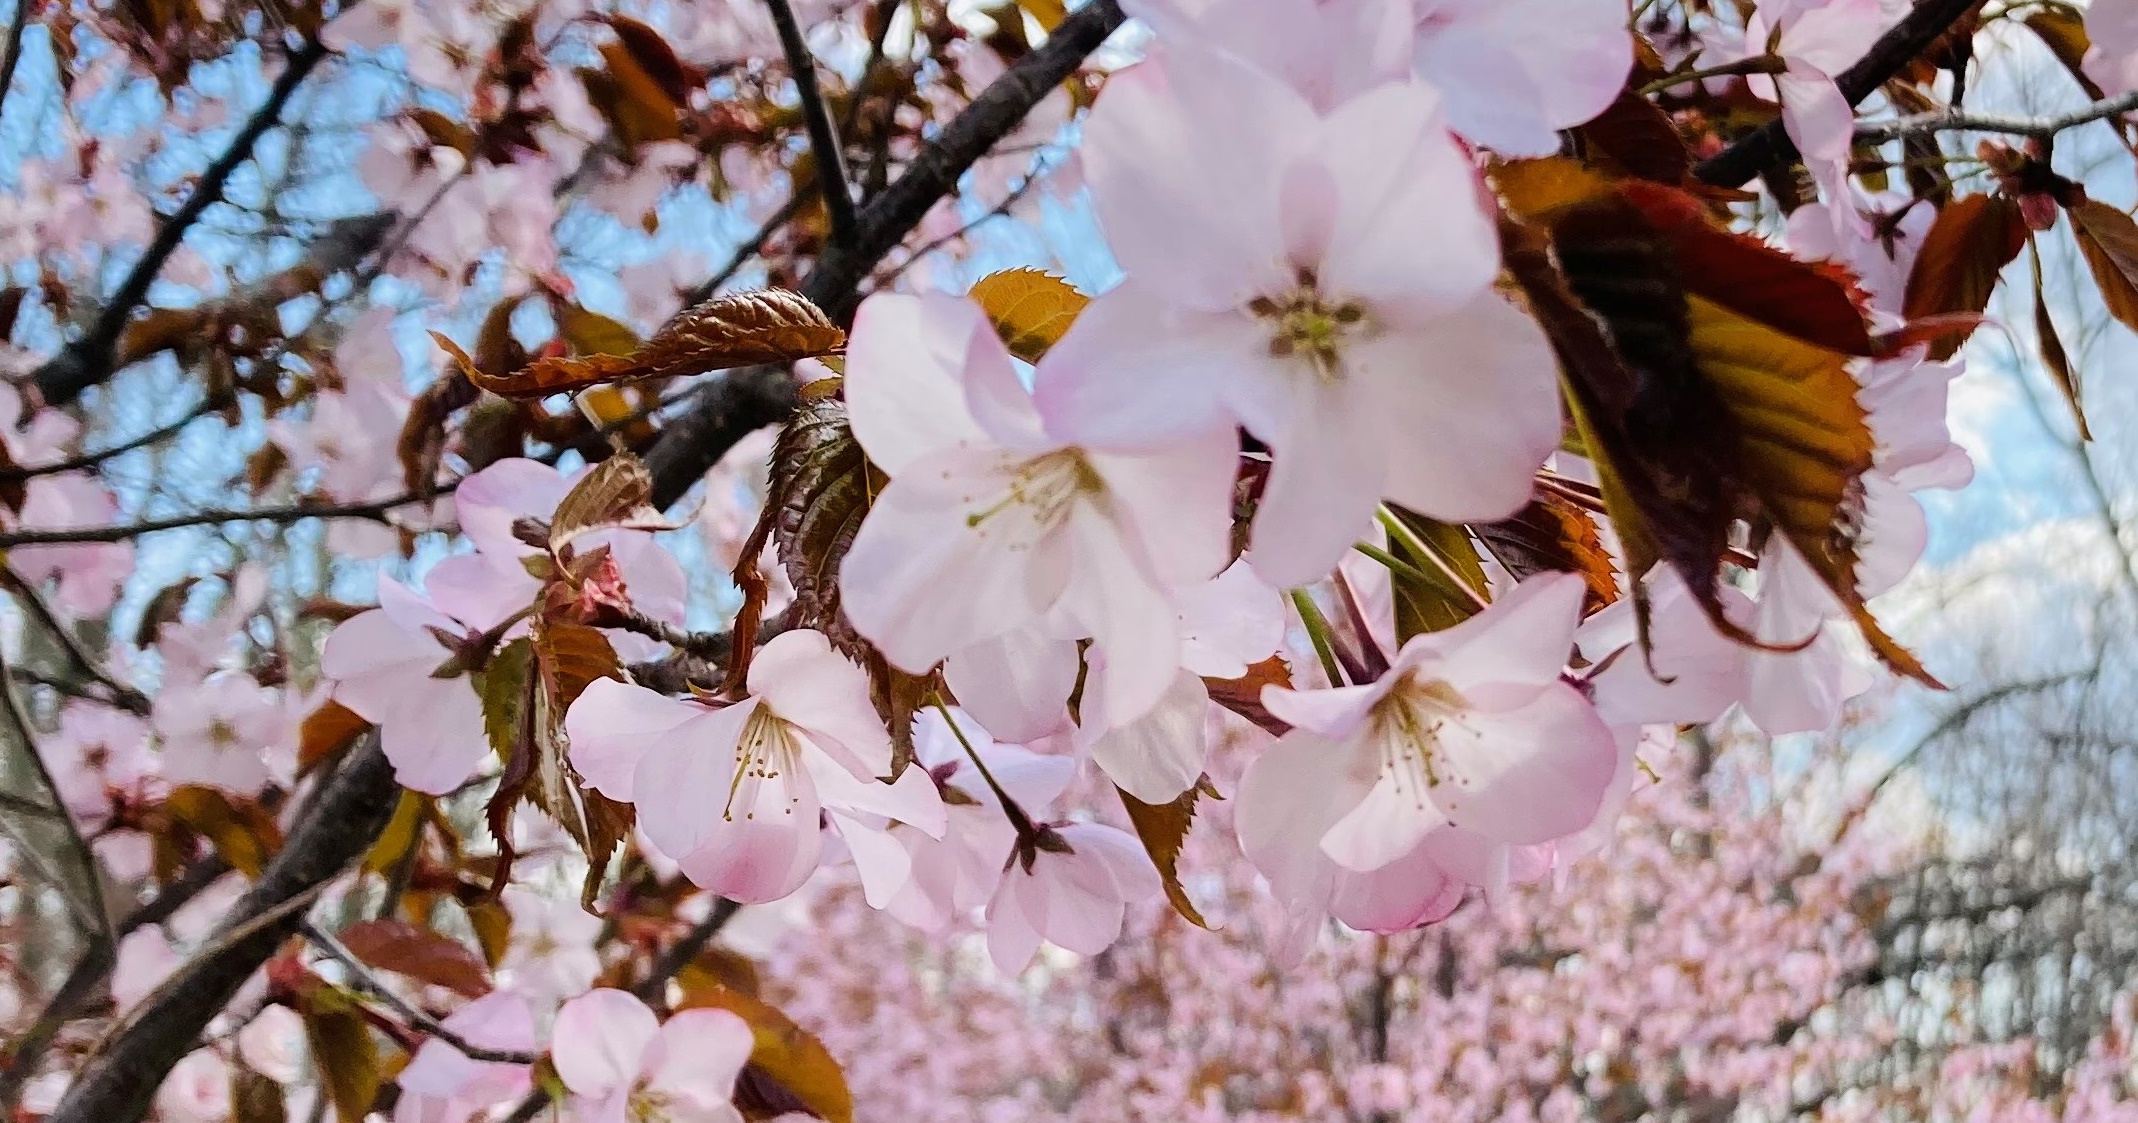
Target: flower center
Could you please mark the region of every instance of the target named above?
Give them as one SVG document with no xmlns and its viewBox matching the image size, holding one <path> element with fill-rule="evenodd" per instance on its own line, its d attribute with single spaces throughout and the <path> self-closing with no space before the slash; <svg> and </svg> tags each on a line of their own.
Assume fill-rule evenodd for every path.
<svg viewBox="0 0 2138 1123">
<path fill-rule="evenodd" d="M 1269 352 L 1274 357 L 1304 360 L 1322 380 L 1334 381 L 1340 373 L 1339 359 L 1343 342 L 1366 327 L 1366 308 L 1354 301 L 1336 301 L 1319 290 L 1317 278 L 1312 270 L 1299 269 L 1295 288 L 1278 296 L 1258 296 L 1247 305 L 1248 311 L 1271 324 Z"/>
<path fill-rule="evenodd" d="M 1444 681 L 1410 679 L 1390 692 L 1375 708 L 1376 736 L 1383 749 L 1382 774 L 1399 795 L 1408 790 L 1420 811 L 1431 805 L 1431 791 L 1445 782 L 1441 752 L 1441 729 L 1451 724 L 1460 726 L 1459 717 L 1467 704 L 1461 694 Z"/>
<path fill-rule="evenodd" d="M 239 745 L 240 737 L 234 725 L 224 718 L 215 718 L 209 722 L 205 731 L 205 737 L 209 744 L 218 752 L 226 751 Z"/>
<path fill-rule="evenodd" d="M 1015 512 L 1039 534 L 1059 526 L 1078 497 L 1102 492 L 1104 484 L 1081 450 L 1073 447 L 1046 453 L 1022 462 L 1010 474 L 1004 493 L 990 505 L 967 513 L 966 524 L 986 535 L 991 523 L 1000 525 L 999 516 Z"/>
<path fill-rule="evenodd" d="M 797 765 L 798 754 L 790 726 L 760 702 L 747 719 L 738 744 L 736 766 L 723 814 L 726 821 L 733 821 L 737 797 L 746 782 L 760 783 L 775 780 Z M 755 818 L 755 799 L 745 802 L 744 816 L 745 820 Z M 791 805 L 784 813 L 792 814 Z"/>
<path fill-rule="evenodd" d="M 634 1123 L 666 1123 L 673 1118 L 674 1099 L 669 1093 L 646 1087 L 642 1084 L 634 1088 L 627 1100 L 626 1111 L 627 1118 Z"/>
</svg>

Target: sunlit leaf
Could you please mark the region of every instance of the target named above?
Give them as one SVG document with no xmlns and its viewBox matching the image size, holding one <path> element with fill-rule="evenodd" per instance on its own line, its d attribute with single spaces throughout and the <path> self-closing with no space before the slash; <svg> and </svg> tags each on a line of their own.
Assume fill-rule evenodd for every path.
<svg viewBox="0 0 2138 1123">
<path fill-rule="evenodd" d="M 1469 529 L 1498 563 L 1519 580 L 1540 572 L 1571 572 L 1581 575 L 1588 587 L 1587 608 L 1593 611 L 1619 598 L 1615 561 L 1603 543 L 1597 522 L 1587 511 L 1553 492 L 1542 491 L 1526 506 L 1510 518 L 1496 522 L 1471 524 Z"/>
<path fill-rule="evenodd" d="M 985 311 L 1010 353 L 1034 364 L 1062 337 L 1090 300 L 1060 277 L 1032 268 L 1018 268 L 992 273 L 974 284 L 968 295 Z"/>
<path fill-rule="evenodd" d="M 323 763 L 338 758 L 358 737 L 372 728 L 372 724 L 331 698 L 306 717 L 300 727 L 298 761 L 300 773 L 307 773 Z"/>
<path fill-rule="evenodd" d="M 404 790 L 392 818 L 366 856 L 364 864 L 367 870 L 374 873 L 384 873 L 399 865 L 418 845 L 425 820 L 423 794 L 410 790 Z"/>
<path fill-rule="evenodd" d="M 2032 259 L 2034 282 L 2034 318 L 2039 352 L 2045 365 L 2072 408 L 2081 440 L 2092 440 L 2082 403 L 2079 376 L 2064 347 L 2048 307 L 2040 257 L 2037 249 Z"/>
<path fill-rule="evenodd" d="M 231 796 L 217 789 L 196 785 L 184 785 L 171 792 L 166 805 L 174 816 L 212 843 L 219 855 L 248 877 L 259 877 L 267 862 L 281 846 L 283 836 L 274 816 L 252 799 Z"/>
</svg>

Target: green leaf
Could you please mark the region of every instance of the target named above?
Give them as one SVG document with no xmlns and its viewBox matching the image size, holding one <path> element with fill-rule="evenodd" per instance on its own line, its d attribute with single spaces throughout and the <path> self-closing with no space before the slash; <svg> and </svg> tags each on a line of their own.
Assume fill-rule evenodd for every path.
<svg viewBox="0 0 2138 1123">
<path fill-rule="evenodd" d="M 363 1123 L 377 1097 L 383 1079 L 377 1045 L 358 1010 L 360 1004 L 348 992 L 322 983 L 312 989 L 303 1004 L 302 1019 L 313 1060 L 340 1123 Z"/>
<path fill-rule="evenodd" d="M 1435 561 L 1418 550 L 1420 544 L 1454 569 L 1471 591 L 1489 588 L 1475 546 L 1462 527 L 1444 523 L 1392 506 L 1397 523 L 1408 533 L 1390 533 L 1388 551 L 1409 565 L 1411 571 L 1391 570 L 1391 577 L 1397 640 L 1399 644 L 1418 634 L 1443 630 L 1470 618 L 1479 610 L 1475 598 L 1455 583 Z"/>
</svg>

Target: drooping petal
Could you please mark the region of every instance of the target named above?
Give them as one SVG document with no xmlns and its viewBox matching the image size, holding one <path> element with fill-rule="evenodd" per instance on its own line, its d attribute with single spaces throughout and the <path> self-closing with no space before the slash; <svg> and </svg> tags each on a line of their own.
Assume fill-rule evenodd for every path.
<svg viewBox="0 0 2138 1123">
<path fill-rule="evenodd" d="M 1289 905 L 1320 910 L 1334 888 L 1335 866 L 1319 847 L 1323 834 L 1363 799 L 1373 782 L 1375 759 L 1303 729 L 1295 729 L 1264 750 L 1243 772 L 1236 794 L 1235 826 L 1244 855 L 1269 882 L 1276 896 Z"/>
<path fill-rule="evenodd" d="M 1293 398 L 1293 415 L 1283 435 L 1262 434 L 1275 448 L 1274 459 L 1250 537 L 1258 571 L 1279 587 L 1305 585 L 1326 576 L 1369 528 L 1386 482 L 1389 455 L 1381 421 L 1373 412 L 1375 405 L 1353 379 L 1317 385 L 1302 367 Z"/>
<path fill-rule="evenodd" d="M 446 653 L 422 633 L 411 634 L 381 608 L 361 613 L 342 622 L 329 634 L 321 654 L 321 675 L 339 681 L 359 680 L 382 670 L 406 664 L 427 654 L 426 647 L 435 653 L 432 666 L 445 661 Z M 344 698 L 344 704 L 356 707 Z"/>
<path fill-rule="evenodd" d="M 1090 741 L 1091 758 L 1115 785 L 1146 804 L 1159 804 L 1171 801 L 1196 783 L 1203 773 L 1208 694 L 1200 676 L 1181 671 L 1159 701 L 1142 716 L 1126 724 L 1105 730 Z"/>
<path fill-rule="evenodd" d="M 637 998 L 621 990 L 600 988 L 570 1000 L 558 1010 L 552 1034 L 551 1061 L 567 1088 L 579 1096 L 598 1097 L 629 1086 L 639 1074 L 643 1055 L 660 1029 L 656 1014 Z"/>
<path fill-rule="evenodd" d="M 1448 116 L 1456 130 L 1472 141 L 1511 156 L 1546 156 L 1558 152 L 1557 130 L 1588 121 L 1610 104 L 1622 87 L 1633 60 L 1633 45 L 1623 7 L 1612 0 L 1425 0 L 1418 5 L 1417 74 L 1448 92 Z"/>
<path fill-rule="evenodd" d="M 381 720 L 381 747 L 402 785 L 428 794 L 445 794 L 467 781 L 490 751 L 480 699 L 467 679 L 438 680 L 426 677 L 411 686 L 389 718 Z"/>
<path fill-rule="evenodd" d="M 1460 905 L 1465 895 L 1465 883 L 1450 876 L 1434 862 L 1429 847 L 1421 845 L 1392 863 L 1370 872 L 1340 871 L 1329 907 L 1331 914 L 1351 927 L 1366 931 L 1386 933 L 1401 931 L 1444 919 Z"/>
<path fill-rule="evenodd" d="M 910 825 L 931 837 L 941 838 L 945 829 L 945 808 L 934 783 L 923 768 L 909 766 L 894 783 L 873 778 L 862 781 L 837 764 L 806 753 L 805 761 L 824 807 L 853 814 L 878 816 Z"/>
<path fill-rule="evenodd" d="M 964 709 L 995 739 L 1024 744 L 1060 730 L 1068 724 L 1066 702 L 1075 685 L 1081 663 L 1076 641 L 1054 637 L 1039 627 L 1024 627 L 974 644 L 952 655 L 944 664 L 944 679 Z"/>
<path fill-rule="evenodd" d="M 1244 556 L 1211 580 L 1188 588 L 1175 595 L 1182 627 L 1182 666 L 1198 674 L 1217 679 L 1237 678 L 1278 650 L 1283 642 L 1287 622 L 1282 595 L 1260 579 Z"/>
<path fill-rule="evenodd" d="M 1301 690 L 1266 685 L 1261 696 L 1262 704 L 1273 714 L 1290 725 L 1311 730 L 1325 737 L 1346 741 L 1359 731 L 1374 707 L 1397 682 L 1392 676 L 1385 676 L 1376 682 L 1325 689 Z"/>
<path fill-rule="evenodd" d="M 1071 515 L 1067 528 L 1074 554 L 1072 577 L 1057 608 L 1093 638 L 1091 655 L 1099 702 L 1084 718 L 1113 728 L 1147 712 L 1171 684 L 1178 664 L 1179 643 L 1177 624 L 1170 605 L 1122 537 L 1119 526 L 1085 503 Z"/>
</svg>

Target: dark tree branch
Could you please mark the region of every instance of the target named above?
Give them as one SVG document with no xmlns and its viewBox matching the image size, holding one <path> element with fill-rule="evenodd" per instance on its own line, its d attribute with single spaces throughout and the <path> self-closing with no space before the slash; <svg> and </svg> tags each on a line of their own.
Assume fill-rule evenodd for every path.
<svg viewBox="0 0 2138 1123">
<path fill-rule="evenodd" d="M 767 4 L 789 65 L 811 143 L 818 185 L 829 217 L 833 243 L 851 246 L 857 235 L 856 217 L 839 138 L 818 84 L 815 64 L 789 0 L 767 0 Z"/>
<path fill-rule="evenodd" d="M 1984 0 L 1921 0 L 1908 15 L 1885 33 L 1865 55 L 1836 78 L 1836 83 L 1851 106 L 1859 104 Z M 1698 179 L 1714 186 L 1739 187 L 1759 174 L 1762 169 L 1796 158 L 1797 150 L 1779 118 L 1738 139 L 1721 152 L 1701 162 L 1694 171 Z"/>
<path fill-rule="evenodd" d="M 0 1065 L 0 1115 L 11 1115 L 26 1082 L 35 1075 L 46 1053 L 65 1025 L 83 1014 L 97 1000 L 116 965 L 116 942 L 138 928 L 163 923 L 232 868 L 220 856 L 212 854 L 187 868 L 179 878 L 115 925 L 113 941 L 94 940 L 47 1002 L 34 1023 L 8 1045 L 4 1065 Z"/>
<path fill-rule="evenodd" d="M 232 138 L 229 146 L 203 173 L 183 204 L 162 223 L 153 239 L 85 334 L 35 371 L 32 377 L 46 404 L 59 405 L 71 402 L 89 387 L 105 381 L 113 374 L 117 346 L 135 310 L 145 302 L 149 288 L 191 228 L 209 207 L 222 200 L 230 178 L 251 156 L 258 139 L 278 124 L 282 110 L 311 71 L 331 52 L 315 39 L 291 54 L 263 103 Z"/>
<path fill-rule="evenodd" d="M 1043 45 L 1022 57 L 976 97 L 907 167 L 904 173 L 860 211 L 856 239 L 828 246 L 802 285 L 802 293 L 837 319 L 848 319 L 859 300 L 859 286 L 886 254 L 908 235 L 939 200 L 953 192 L 965 172 L 1017 126 L 1055 86 L 1069 77 L 1126 19 L 1116 0 L 1093 0 L 1061 22 Z M 735 394 L 704 397 L 694 409 L 666 427 L 645 459 L 655 481 L 654 500 L 659 506 L 670 506 L 743 437 L 755 429 L 784 419 L 798 401 L 793 375 L 780 368 L 759 367 L 730 374 Z"/>
<path fill-rule="evenodd" d="M 17 0 L 7 34 L 4 53 L 0 53 L 0 109 L 3 109 L 19 64 L 30 10 L 33 0 Z"/>
<path fill-rule="evenodd" d="M 382 831 L 396 803 L 397 784 L 374 734 L 364 737 L 300 815 L 282 849 L 217 930 L 210 948 L 189 960 L 117 1028 L 81 1072 L 47 1123 L 132 1123 L 143 1116 L 167 1073 L 194 1045 L 203 1029 L 245 982 L 298 928 L 306 908 L 322 889 L 360 857 Z"/>
</svg>

